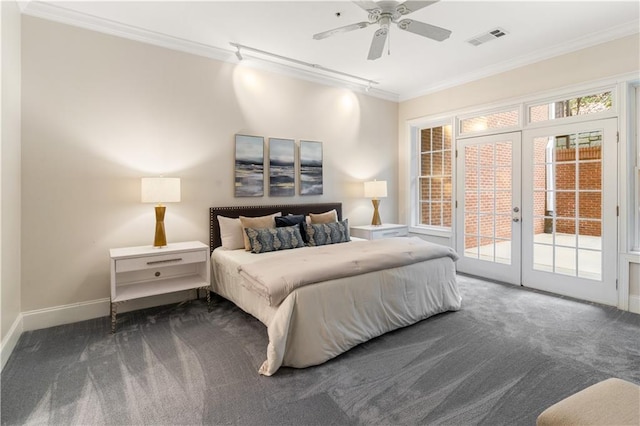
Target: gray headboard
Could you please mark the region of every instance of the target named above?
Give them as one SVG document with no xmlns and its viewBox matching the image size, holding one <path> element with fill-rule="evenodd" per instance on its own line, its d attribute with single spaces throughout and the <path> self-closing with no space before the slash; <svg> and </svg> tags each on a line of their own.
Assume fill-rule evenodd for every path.
<svg viewBox="0 0 640 426">
<path fill-rule="evenodd" d="M 240 216 L 245 216 L 249 217 L 262 216 L 282 211 L 282 215 L 295 214 L 322 213 L 334 209 L 337 211 L 338 219 L 342 221 L 342 203 L 316 203 L 314 204 L 294 204 L 243 206 L 219 207 L 210 207 L 210 252 L 221 245 L 220 230 L 217 218 L 218 215 L 226 217 L 236 218 Z"/>
</svg>

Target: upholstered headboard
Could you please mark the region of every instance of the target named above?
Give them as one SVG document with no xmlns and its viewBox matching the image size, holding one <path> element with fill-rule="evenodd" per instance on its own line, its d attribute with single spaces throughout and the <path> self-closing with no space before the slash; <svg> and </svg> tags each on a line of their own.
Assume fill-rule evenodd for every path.
<svg viewBox="0 0 640 426">
<path fill-rule="evenodd" d="M 337 211 L 338 219 L 342 220 L 342 203 L 316 203 L 314 204 L 271 205 L 242 206 L 222 207 L 210 207 L 210 252 L 221 245 L 220 229 L 217 217 L 218 215 L 226 217 L 235 218 L 242 216 L 253 217 L 258 216 L 262 216 L 282 211 L 282 215 L 295 214 L 322 213 L 334 209 Z"/>
</svg>

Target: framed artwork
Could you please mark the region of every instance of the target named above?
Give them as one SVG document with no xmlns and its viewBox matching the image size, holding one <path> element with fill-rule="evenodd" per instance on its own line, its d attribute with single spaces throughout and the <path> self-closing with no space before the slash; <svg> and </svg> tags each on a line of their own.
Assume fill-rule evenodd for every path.
<svg viewBox="0 0 640 426">
<path fill-rule="evenodd" d="M 323 157 L 322 142 L 306 141 L 301 140 L 299 149 L 300 179 L 300 195 L 319 195 L 323 194 Z"/>
<path fill-rule="evenodd" d="M 295 196 L 295 145 L 294 140 L 285 139 L 269 138 L 269 196 Z"/>
<path fill-rule="evenodd" d="M 264 195 L 264 138 L 256 136 L 235 135 L 235 197 L 260 197 Z"/>
</svg>

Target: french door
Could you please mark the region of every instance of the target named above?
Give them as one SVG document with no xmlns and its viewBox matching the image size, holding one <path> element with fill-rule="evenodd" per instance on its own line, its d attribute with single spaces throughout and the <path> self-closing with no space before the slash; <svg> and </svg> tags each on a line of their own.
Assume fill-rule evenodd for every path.
<svg viewBox="0 0 640 426">
<path fill-rule="evenodd" d="M 458 140 L 457 167 L 457 196 L 458 204 L 456 209 L 457 247 L 460 259 L 456 265 L 459 271 L 514 284 L 521 284 L 521 221 L 520 207 L 521 169 L 521 132 L 510 133 Z"/>
<path fill-rule="evenodd" d="M 523 202 L 523 254 L 522 282 L 525 286 L 610 305 L 617 305 L 616 274 L 617 244 L 617 142 L 617 119 L 602 120 L 528 130 L 523 133 Z"/>
<path fill-rule="evenodd" d="M 617 215 L 616 210 L 617 123 L 616 118 L 540 128 L 519 132 L 457 140 L 456 179 L 457 195 L 456 222 L 456 247 L 461 259 L 457 262 L 459 271 L 501 281 L 616 306 Z"/>
</svg>

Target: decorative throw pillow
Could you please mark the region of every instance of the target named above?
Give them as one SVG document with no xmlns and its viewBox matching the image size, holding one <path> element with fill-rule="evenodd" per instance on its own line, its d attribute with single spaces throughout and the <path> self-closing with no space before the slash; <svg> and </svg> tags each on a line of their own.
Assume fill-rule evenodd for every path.
<svg viewBox="0 0 640 426">
<path fill-rule="evenodd" d="M 275 222 L 274 217 L 281 216 L 281 211 L 270 215 L 258 217 L 248 217 L 240 216 L 239 218 L 241 222 L 244 242 L 244 247 L 246 251 L 251 251 L 251 246 L 245 230 L 247 228 L 252 228 L 256 229 L 265 228 L 275 228 Z"/>
<path fill-rule="evenodd" d="M 310 213 L 309 215 L 311 224 L 318 224 L 329 223 L 338 221 L 337 211 L 334 209 L 327 212 L 318 214 Z"/>
<path fill-rule="evenodd" d="M 222 246 L 223 248 L 232 250 L 244 248 L 244 243 L 242 226 L 239 218 L 232 218 L 221 216 L 217 216 L 220 229 L 220 234 Z"/>
<path fill-rule="evenodd" d="M 321 224 L 306 224 L 304 225 L 308 243 L 309 246 L 318 246 L 330 244 L 341 243 L 350 241 L 348 219 L 342 220 L 344 221 Z"/>
<path fill-rule="evenodd" d="M 261 229 L 247 228 L 245 230 L 251 245 L 251 252 L 256 253 L 260 253 L 297 248 L 304 247 L 305 245 L 300 232 L 299 225 L 292 225 L 294 226 L 271 228 L 263 228 Z"/>
<path fill-rule="evenodd" d="M 276 227 L 281 227 L 292 226 L 296 225 L 299 226 L 302 237 L 304 242 L 306 243 L 306 234 L 303 225 L 305 221 L 305 215 L 294 215 L 290 214 L 285 216 L 275 217 L 275 221 Z"/>
</svg>

